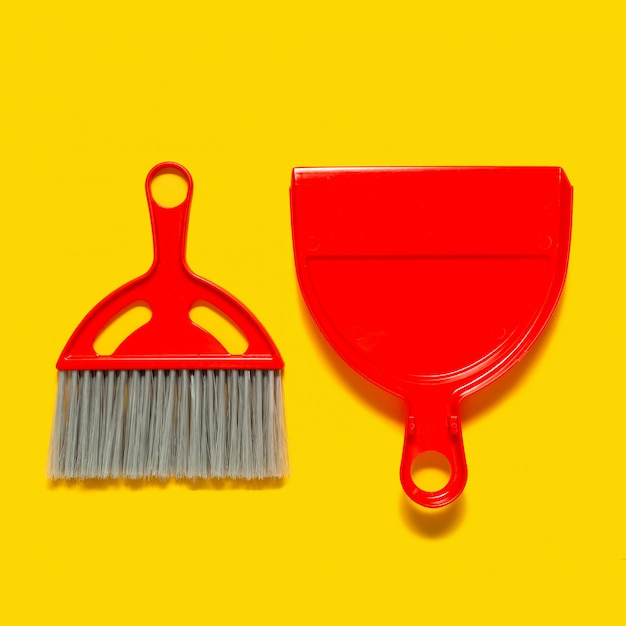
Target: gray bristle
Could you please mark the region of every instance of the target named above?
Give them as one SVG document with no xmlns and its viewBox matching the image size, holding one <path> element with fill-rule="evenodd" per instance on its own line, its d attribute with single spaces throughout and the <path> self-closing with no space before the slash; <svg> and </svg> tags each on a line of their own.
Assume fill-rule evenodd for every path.
<svg viewBox="0 0 626 626">
<path fill-rule="evenodd" d="M 134 370 L 130 371 L 63 371 L 59 373 L 56 409 L 50 447 L 48 474 L 51 479 L 126 478 L 227 478 L 250 479 L 281 478 L 288 474 L 288 464 L 280 371 L 262 370 Z"/>
</svg>

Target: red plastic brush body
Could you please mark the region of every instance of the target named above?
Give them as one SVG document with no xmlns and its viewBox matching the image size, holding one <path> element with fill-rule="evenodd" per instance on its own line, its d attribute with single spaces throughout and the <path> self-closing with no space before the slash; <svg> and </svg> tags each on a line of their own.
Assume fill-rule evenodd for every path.
<svg viewBox="0 0 626 626">
<path fill-rule="evenodd" d="M 468 476 L 461 431 L 460 406 L 462 399 L 500 377 L 528 351 L 547 323 L 557 303 L 565 280 L 571 232 L 572 189 L 561 167 L 448 168 L 295 168 L 291 188 L 293 242 L 298 280 L 308 308 L 324 336 L 346 362 L 372 382 L 404 399 L 407 406 L 405 439 L 400 470 L 401 484 L 411 500 L 428 507 L 446 506 L 461 494 Z M 442 454 L 452 467 L 447 486 L 435 492 L 423 491 L 412 479 L 412 465 L 420 454 L 432 451 Z"/>
<path fill-rule="evenodd" d="M 147 176 L 146 187 L 154 244 L 154 260 L 148 272 L 119 288 L 104 299 L 88 313 L 66 344 L 56 366 L 60 370 L 185 369 L 264 369 L 279 370 L 283 368 L 283 361 L 273 341 L 255 316 L 238 300 L 221 288 L 191 271 L 185 258 L 189 213 L 193 190 L 192 175 L 182 166 L 171 161 L 154 166 Z M 241 355 L 230 354 L 217 339 L 190 319 L 189 312 L 195 305 L 204 303 L 216 308 L 244 334 L 248 342 L 247 350 Z M 94 343 L 105 327 L 128 308 L 138 304 L 148 305 L 152 314 L 150 320 L 127 337 L 111 355 L 96 354 Z M 186 180 L 188 187 L 185 199 L 178 206 L 167 208 L 160 206 L 153 197 L 151 188 L 154 177 L 168 170 L 174 170 Z"/>
</svg>

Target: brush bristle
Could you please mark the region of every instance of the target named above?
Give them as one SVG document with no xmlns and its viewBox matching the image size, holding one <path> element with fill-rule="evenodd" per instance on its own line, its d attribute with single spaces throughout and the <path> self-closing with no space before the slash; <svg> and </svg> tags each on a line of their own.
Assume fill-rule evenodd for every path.
<svg viewBox="0 0 626 626">
<path fill-rule="evenodd" d="M 192 370 L 73 371 L 59 372 L 56 410 L 50 448 L 48 474 L 51 479 L 126 478 L 224 478 L 247 479 L 281 478 L 288 474 L 288 466 L 282 396 L 281 372 L 270 370 Z"/>
</svg>

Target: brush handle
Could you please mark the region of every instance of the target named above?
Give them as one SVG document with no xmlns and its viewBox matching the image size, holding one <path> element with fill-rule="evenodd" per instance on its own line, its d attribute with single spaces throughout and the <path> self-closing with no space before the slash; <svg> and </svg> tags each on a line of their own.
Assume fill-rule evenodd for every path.
<svg viewBox="0 0 626 626">
<path fill-rule="evenodd" d="M 467 479 L 467 468 L 461 430 L 461 422 L 459 414 L 459 403 L 455 395 L 451 403 L 450 391 L 444 387 L 431 386 L 412 389 L 407 402 L 407 413 L 405 431 L 405 438 L 400 471 L 401 483 L 407 495 L 415 502 L 425 507 L 436 508 L 444 506 L 452 502 L 463 492 Z M 415 484 L 412 472 L 414 463 L 423 453 L 437 452 L 448 461 L 450 468 L 450 478 L 443 488 L 433 492 L 425 491 Z"/>
<path fill-rule="evenodd" d="M 165 270 L 159 280 L 178 280 L 176 274 L 180 271 L 187 274 L 190 270 L 186 262 L 186 249 L 188 225 L 190 208 L 193 192 L 193 180 L 188 170 L 178 163 L 170 162 L 163 162 L 152 168 L 146 178 L 145 187 L 152 228 L 154 256 L 152 271 L 161 271 Z M 152 193 L 152 185 L 156 177 L 166 172 L 174 172 L 182 177 L 187 183 L 187 194 L 181 203 L 173 207 L 164 207 L 157 202 Z"/>
<path fill-rule="evenodd" d="M 149 173 L 145 184 L 153 234 L 154 260 L 148 272 L 124 285 L 106 297 L 87 314 L 66 345 L 57 363 L 58 370 L 87 369 L 282 369 L 283 361 L 268 333 L 250 311 L 239 301 L 222 288 L 192 272 L 186 262 L 187 231 L 193 187 L 191 175 L 182 165 L 171 162 L 157 164 Z M 243 354 L 231 355 L 217 339 L 190 319 L 189 312 L 197 304 L 207 304 L 217 310 L 238 327 L 248 340 L 248 347 Z M 147 305 L 152 313 L 151 319 L 127 337 L 111 355 L 101 355 L 95 352 L 94 343 L 104 328 L 129 307 L 140 303 Z M 161 206 L 152 195 L 152 184 L 157 175 L 173 170 L 187 181 L 187 193 L 182 203 L 170 208 Z"/>
</svg>

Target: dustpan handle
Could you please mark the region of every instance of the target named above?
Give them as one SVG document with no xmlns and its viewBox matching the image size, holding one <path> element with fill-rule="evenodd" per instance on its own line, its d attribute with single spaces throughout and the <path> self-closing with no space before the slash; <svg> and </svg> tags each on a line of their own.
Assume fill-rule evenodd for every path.
<svg viewBox="0 0 626 626">
<path fill-rule="evenodd" d="M 408 402 L 404 445 L 400 470 L 401 483 L 406 493 L 414 502 L 429 508 L 438 508 L 451 503 L 463 492 L 467 479 L 467 470 L 457 402 L 450 404 L 449 396 L 439 390 L 429 389 L 427 393 L 416 393 Z M 450 477 L 446 485 L 437 491 L 426 491 L 416 484 L 413 477 L 413 467 L 417 459 L 424 453 L 439 453 L 449 463 Z"/>
</svg>

